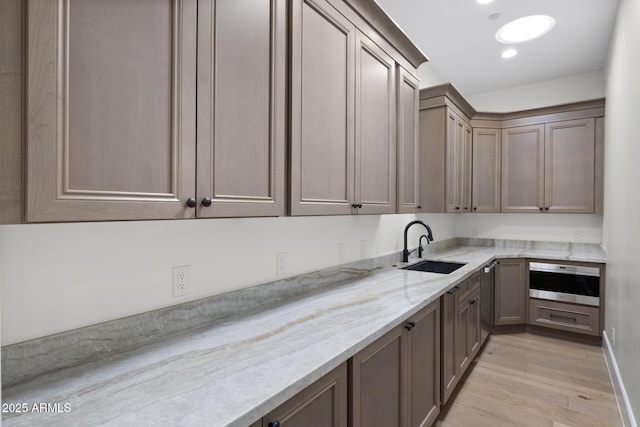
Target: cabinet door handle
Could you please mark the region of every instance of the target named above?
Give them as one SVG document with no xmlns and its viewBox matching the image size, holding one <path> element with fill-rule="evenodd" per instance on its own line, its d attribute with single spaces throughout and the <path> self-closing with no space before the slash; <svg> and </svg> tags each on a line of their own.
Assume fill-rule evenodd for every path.
<svg viewBox="0 0 640 427">
<path fill-rule="evenodd" d="M 422 206 L 421 205 L 417 205 L 416 208 L 418 209 L 422 209 Z"/>
<path fill-rule="evenodd" d="M 277 421 L 270 422 L 268 425 L 268 427 L 281 427 L 281 426 L 280 422 L 276 420 Z"/>
<path fill-rule="evenodd" d="M 456 206 L 455 209 L 458 210 L 461 208 L 458 206 Z"/>
<path fill-rule="evenodd" d="M 202 199 L 201 204 L 205 207 L 210 207 L 212 203 L 212 199 L 208 197 L 206 197 Z"/>
<path fill-rule="evenodd" d="M 577 318 L 575 317 L 559 315 L 554 314 L 550 314 L 550 318 L 554 318 L 570 320 L 574 322 L 577 322 Z"/>
<path fill-rule="evenodd" d="M 459 287 L 457 286 L 453 286 L 455 287 L 448 291 L 447 292 L 447 293 L 452 295 L 456 293 L 459 289 Z"/>
<path fill-rule="evenodd" d="M 415 328 L 415 322 L 411 321 L 412 322 L 409 322 L 404 326 L 406 330 L 410 331 L 414 326 Z"/>
<path fill-rule="evenodd" d="M 545 207 L 545 211 L 549 211 L 549 207 Z"/>
<path fill-rule="evenodd" d="M 195 208 L 197 204 L 197 202 L 195 198 L 189 198 L 186 202 L 186 206 L 190 208 Z"/>
<path fill-rule="evenodd" d="M 477 300 L 475 299 L 471 300 L 470 299 L 469 304 L 475 304 Z"/>
<path fill-rule="evenodd" d="M 543 207 L 540 207 L 539 210 L 542 211 L 543 211 Z"/>
</svg>

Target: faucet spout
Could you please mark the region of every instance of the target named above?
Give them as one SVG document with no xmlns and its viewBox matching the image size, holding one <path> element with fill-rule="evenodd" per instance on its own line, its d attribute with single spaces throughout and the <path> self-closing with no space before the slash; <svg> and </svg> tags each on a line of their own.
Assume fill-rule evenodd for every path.
<svg viewBox="0 0 640 427">
<path fill-rule="evenodd" d="M 402 257 L 402 262 L 408 262 L 409 252 L 407 246 L 407 239 L 408 231 L 413 224 L 419 224 L 423 226 L 427 229 L 427 234 L 426 236 L 428 245 L 430 241 L 433 241 L 432 231 L 429 225 L 420 220 L 415 220 L 406 225 L 404 232 L 404 243 Z"/>
</svg>

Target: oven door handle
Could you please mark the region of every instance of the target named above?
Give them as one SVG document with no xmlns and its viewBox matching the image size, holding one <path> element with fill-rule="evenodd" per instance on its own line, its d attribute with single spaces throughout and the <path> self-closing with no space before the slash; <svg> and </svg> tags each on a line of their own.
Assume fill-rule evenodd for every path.
<svg viewBox="0 0 640 427">
<path fill-rule="evenodd" d="M 493 263 L 489 265 L 484 267 L 483 272 L 485 273 L 489 273 L 494 269 L 497 264 L 497 261 L 493 261 Z"/>
</svg>

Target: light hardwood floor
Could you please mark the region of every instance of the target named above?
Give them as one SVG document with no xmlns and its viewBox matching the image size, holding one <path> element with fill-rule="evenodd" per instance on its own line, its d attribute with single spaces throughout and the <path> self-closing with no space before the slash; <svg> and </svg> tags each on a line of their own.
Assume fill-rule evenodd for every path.
<svg viewBox="0 0 640 427">
<path fill-rule="evenodd" d="M 522 332 L 513 334 L 491 335 L 487 344 L 456 391 L 436 422 L 435 427 L 497 427 L 504 426 L 559 427 L 622 426 L 614 394 L 601 348 L 596 345 L 572 342 L 565 339 Z"/>
</svg>

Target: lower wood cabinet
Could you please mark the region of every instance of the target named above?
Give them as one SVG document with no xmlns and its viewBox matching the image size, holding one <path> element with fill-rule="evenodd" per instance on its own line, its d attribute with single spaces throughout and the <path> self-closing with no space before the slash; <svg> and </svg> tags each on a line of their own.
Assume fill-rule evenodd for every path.
<svg viewBox="0 0 640 427">
<path fill-rule="evenodd" d="M 422 310 L 353 357 L 349 362 L 350 390 L 350 427 L 398 426 L 428 426 L 432 424 L 439 413 L 440 403 L 440 315 L 439 300 Z"/>
<path fill-rule="evenodd" d="M 441 392 L 443 405 L 447 402 L 465 371 L 479 351 L 481 345 L 480 338 L 480 288 L 479 273 L 475 273 L 468 279 L 457 286 L 442 297 L 442 314 L 441 363 L 442 367 L 441 376 Z"/>
<path fill-rule="evenodd" d="M 347 427 L 347 364 L 344 363 L 265 416 L 260 420 L 250 426 L 254 427 Z"/>
<path fill-rule="evenodd" d="M 529 321 L 530 324 L 567 331 L 596 336 L 600 336 L 600 309 L 596 307 L 567 303 L 556 301 L 543 300 L 530 298 Z"/>
<path fill-rule="evenodd" d="M 479 350 L 480 344 L 480 320 L 479 287 L 469 294 L 470 295 L 459 300 L 457 306 L 457 339 L 458 343 L 457 350 L 457 360 L 460 376 L 464 373 Z"/>
<path fill-rule="evenodd" d="M 526 259 L 499 259 L 497 263 L 495 274 L 494 295 L 494 311 L 495 315 L 494 322 L 495 325 L 505 325 L 522 324 L 526 323 L 526 305 L 528 298 L 526 280 Z"/>
</svg>

